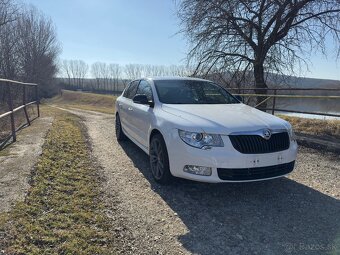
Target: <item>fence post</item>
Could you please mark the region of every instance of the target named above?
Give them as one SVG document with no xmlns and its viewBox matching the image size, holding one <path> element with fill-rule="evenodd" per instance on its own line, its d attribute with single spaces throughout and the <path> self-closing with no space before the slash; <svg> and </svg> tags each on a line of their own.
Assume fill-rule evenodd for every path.
<svg viewBox="0 0 340 255">
<path fill-rule="evenodd" d="M 29 126 L 31 125 L 29 117 L 27 112 L 26 103 L 26 85 L 23 84 L 23 98 L 24 112 L 26 117 L 27 123 Z"/>
<path fill-rule="evenodd" d="M 16 140 L 16 135 L 15 124 L 13 108 L 13 102 L 11 93 L 10 84 L 7 82 L 6 82 L 8 94 L 8 105 L 9 109 L 11 112 L 10 116 L 11 120 L 11 126 L 13 141 L 14 143 Z"/>
<path fill-rule="evenodd" d="M 35 94 L 37 105 L 38 118 L 39 116 L 40 118 L 40 109 L 39 105 L 40 103 L 39 96 L 38 87 L 38 83 L 35 87 Z"/>
<path fill-rule="evenodd" d="M 276 114 L 275 113 L 275 109 L 276 101 L 277 90 L 275 88 L 274 90 L 273 104 L 272 107 L 272 115 Z"/>
</svg>

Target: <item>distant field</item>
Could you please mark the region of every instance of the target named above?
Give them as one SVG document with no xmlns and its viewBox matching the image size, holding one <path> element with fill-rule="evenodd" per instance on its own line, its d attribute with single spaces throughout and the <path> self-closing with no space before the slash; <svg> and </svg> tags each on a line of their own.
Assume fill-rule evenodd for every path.
<svg viewBox="0 0 340 255">
<path fill-rule="evenodd" d="M 50 103 L 65 107 L 71 107 L 85 110 L 89 110 L 113 114 L 114 112 L 114 107 L 116 96 L 90 93 L 70 91 L 66 90 L 63 90 L 62 95 L 59 95 L 46 102 Z"/>
</svg>

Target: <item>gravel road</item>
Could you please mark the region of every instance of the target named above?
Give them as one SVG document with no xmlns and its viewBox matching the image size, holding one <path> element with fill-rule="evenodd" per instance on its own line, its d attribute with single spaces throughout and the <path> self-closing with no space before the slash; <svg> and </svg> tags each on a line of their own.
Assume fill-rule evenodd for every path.
<svg viewBox="0 0 340 255">
<path fill-rule="evenodd" d="M 161 186 L 154 182 L 151 176 L 147 155 L 130 141 L 119 144 L 116 140 L 114 132 L 114 117 L 110 115 L 78 110 L 70 111 L 80 116 L 86 125 L 94 156 L 103 177 L 103 193 L 108 205 L 107 213 L 112 217 L 113 229 L 121 253 L 128 254 L 292 254 L 340 254 L 340 162 L 339 155 L 323 153 L 300 146 L 296 171 L 287 178 L 282 178 L 270 181 L 239 184 L 204 184 L 179 179 L 172 186 Z"/>
</svg>

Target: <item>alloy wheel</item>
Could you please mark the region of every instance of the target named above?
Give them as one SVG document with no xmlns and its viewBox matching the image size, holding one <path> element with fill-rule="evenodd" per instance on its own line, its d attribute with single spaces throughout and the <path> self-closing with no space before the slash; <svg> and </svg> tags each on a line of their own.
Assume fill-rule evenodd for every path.
<svg viewBox="0 0 340 255">
<path fill-rule="evenodd" d="M 156 180 L 157 178 L 158 180 L 162 178 L 164 171 L 164 154 L 161 143 L 160 142 L 158 139 L 153 139 L 151 143 L 150 153 L 151 167 L 152 172 Z"/>
</svg>

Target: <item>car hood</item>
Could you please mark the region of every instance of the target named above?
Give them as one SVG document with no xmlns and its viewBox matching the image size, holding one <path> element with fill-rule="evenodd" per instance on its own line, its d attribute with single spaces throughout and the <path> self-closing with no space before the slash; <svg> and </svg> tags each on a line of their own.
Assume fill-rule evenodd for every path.
<svg viewBox="0 0 340 255">
<path fill-rule="evenodd" d="M 239 104 L 162 104 L 162 110 L 189 122 L 186 126 L 191 126 L 191 130 L 197 126 L 198 131 L 203 128 L 203 132 L 223 134 L 227 135 L 233 132 L 252 131 L 256 131 L 265 128 L 273 130 L 276 129 L 289 129 L 289 123 L 279 118 L 241 103 Z"/>
</svg>

